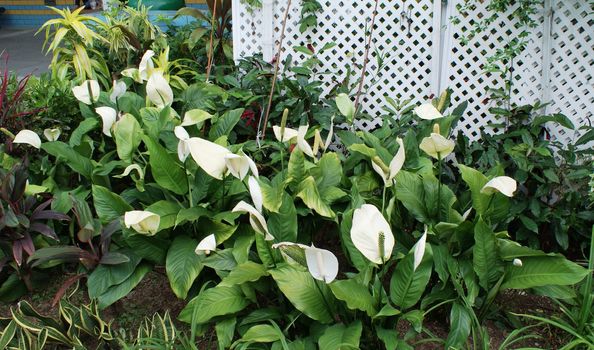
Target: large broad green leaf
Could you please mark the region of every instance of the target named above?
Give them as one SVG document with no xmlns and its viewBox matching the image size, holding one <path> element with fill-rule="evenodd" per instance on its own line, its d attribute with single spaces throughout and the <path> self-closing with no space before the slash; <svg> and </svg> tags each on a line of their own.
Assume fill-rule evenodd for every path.
<svg viewBox="0 0 594 350">
<path fill-rule="evenodd" d="M 284 174 L 278 173 L 271 182 L 264 178 L 258 179 L 261 188 L 263 200 L 263 206 L 271 212 L 278 213 L 280 208 L 283 203 L 284 186 L 282 178 Z"/>
<path fill-rule="evenodd" d="M 182 321 L 188 323 L 203 324 L 209 322 L 212 318 L 235 313 L 242 310 L 250 304 L 244 296 L 239 287 L 235 286 L 218 286 L 216 287 L 204 290 L 197 296 L 191 300 L 188 304 L 181 312 L 178 318 Z"/>
<path fill-rule="evenodd" d="M 282 200 L 282 204 L 277 213 L 273 212 L 269 214 L 267 222 L 270 233 L 279 241 L 292 242 L 296 241 L 298 233 L 297 213 L 294 202 L 289 194 L 283 191 Z"/>
<path fill-rule="evenodd" d="M 70 146 L 74 147 L 78 146 L 82 143 L 82 139 L 84 135 L 96 128 L 99 124 L 98 119 L 91 118 L 87 118 L 80 122 L 79 126 L 72 132 L 70 137 L 69 144 Z"/>
<path fill-rule="evenodd" d="M 143 279 L 146 274 L 152 270 L 152 265 L 145 263 L 141 263 L 132 274 L 126 280 L 119 284 L 111 287 L 104 293 L 98 297 L 98 302 L 99 308 L 103 309 L 129 294 L 138 284 Z"/>
<path fill-rule="evenodd" d="M 415 271 L 413 270 L 414 264 L 414 252 L 412 251 L 407 254 L 407 256 L 398 263 L 391 279 L 390 286 L 390 297 L 394 304 L 402 309 L 407 309 L 415 305 L 420 299 L 428 283 L 431 276 L 433 263 L 431 246 L 427 243 L 425 253 L 422 261 Z"/>
<path fill-rule="evenodd" d="M 175 226 L 176 219 L 179 212 L 181 208 L 178 203 L 170 201 L 163 200 L 155 203 L 146 208 L 146 210 L 159 215 L 160 219 L 159 231 L 161 231 Z"/>
<path fill-rule="evenodd" d="M 90 179 L 92 176 L 94 167 L 92 161 L 74 150 L 68 145 L 59 141 L 55 141 L 53 142 L 48 142 L 42 143 L 41 148 L 50 154 L 57 158 L 65 160 L 65 164 L 69 166 L 74 171 Z"/>
<path fill-rule="evenodd" d="M 423 174 L 422 178 L 424 191 L 424 201 L 427 215 L 433 219 L 433 222 L 459 222 L 452 217 L 451 218 L 452 206 L 456 201 L 456 197 L 450 188 L 444 184 L 440 186 L 437 178 L 431 173 L 429 174 Z"/>
<path fill-rule="evenodd" d="M 471 192 L 472 205 L 478 215 L 482 215 L 484 217 L 490 217 L 495 221 L 499 220 L 507 215 L 509 206 L 508 200 L 503 196 L 494 194 L 492 195 L 488 195 L 481 193 L 482 187 L 488 182 L 488 178 L 480 172 L 476 170 L 463 165 L 458 165 L 463 179 L 468 186 Z"/>
<path fill-rule="evenodd" d="M 218 322 L 215 326 L 215 330 L 217 338 L 217 342 L 220 349 L 228 349 L 231 345 L 234 337 L 237 320 L 234 316 L 231 318 L 224 319 Z"/>
<path fill-rule="evenodd" d="M 467 341 L 471 330 L 471 316 L 469 311 L 464 306 L 457 302 L 454 302 L 450 314 L 450 332 L 445 344 L 445 349 L 461 349 L 466 341 Z"/>
<path fill-rule="evenodd" d="M 268 272 L 265 266 L 251 261 L 244 262 L 246 263 L 238 265 L 230 272 L 228 276 L 223 279 L 219 285 L 222 286 L 230 286 L 242 284 L 248 282 L 254 282 L 264 276 L 268 276 Z"/>
<path fill-rule="evenodd" d="M 417 220 L 423 223 L 430 223 L 431 219 L 424 202 L 424 188 L 422 179 L 419 175 L 405 171 L 400 171 L 396 177 L 396 183 L 395 187 L 397 199 L 400 201 Z"/>
<path fill-rule="evenodd" d="M 189 290 L 203 268 L 202 260 L 204 259 L 204 255 L 199 255 L 195 253 L 195 249 L 199 242 L 187 236 L 183 235 L 175 238 L 168 251 L 166 261 L 166 268 L 167 276 L 169 280 L 171 288 L 178 298 L 185 299 Z"/>
<path fill-rule="evenodd" d="M 281 339 L 282 334 L 275 328 L 273 326 L 264 324 L 265 325 L 256 325 L 249 328 L 240 340 L 240 342 L 251 343 L 267 343 L 274 342 Z"/>
<path fill-rule="evenodd" d="M 130 114 L 126 114 L 115 124 L 114 131 L 114 138 L 116 143 L 118 156 L 124 161 L 128 163 L 132 163 L 134 153 L 140 144 L 143 132 L 140 125 L 134 116 Z"/>
<path fill-rule="evenodd" d="M 309 176 L 299 184 L 300 191 L 297 195 L 297 197 L 301 198 L 306 205 L 308 207 L 316 212 L 321 215 L 332 219 L 335 215 L 330 207 L 321 197 L 316 184 L 315 180 L 313 176 Z"/>
<path fill-rule="evenodd" d="M 135 254 L 121 252 L 128 256 L 129 261 L 116 265 L 99 265 L 89 276 L 87 280 L 87 287 L 90 298 L 97 298 L 102 294 L 103 294 L 111 287 L 119 284 L 123 282 L 131 276 L 141 262 L 141 258 Z"/>
<path fill-rule="evenodd" d="M 182 195 L 186 194 L 188 190 L 188 182 L 185 171 L 177 160 L 162 147 L 159 143 L 148 137 L 144 137 L 144 143 L 146 144 L 150 154 L 149 160 L 153 177 L 160 186 L 177 194 Z"/>
<path fill-rule="evenodd" d="M 374 316 L 377 312 L 374 299 L 370 293 L 367 286 L 353 279 L 343 280 L 335 281 L 329 285 L 330 288 L 337 299 L 344 301 L 349 309 L 365 311 L 370 317 Z"/>
<path fill-rule="evenodd" d="M 288 175 L 286 179 L 286 183 L 292 185 L 297 185 L 304 180 L 306 171 L 305 166 L 305 157 L 302 151 L 297 148 L 295 148 L 291 154 L 289 159 L 288 166 Z"/>
<path fill-rule="evenodd" d="M 588 274 L 588 270 L 560 256 L 533 256 L 521 258 L 522 262 L 522 266 L 515 266 L 511 263 L 506 266 L 505 278 L 501 288 L 520 289 L 524 289 L 549 285 L 572 285 L 578 283 Z"/>
<path fill-rule="evenodd" d="M 319 339 L 318 343 L 320 349 L 329 350 L 355 349 L 359 349 L 359 344 L 362 331 L 362 325 L 360 321 L 357 321 L 347 326 L 343 324 L 337 324 L 327 328 Z"/>
<path fill-rule="evenodd" d="M 321 190 L 331 187 L 337 186 L 340 182 L 343 174 L 341 163 L 336 153 L 332 152 L 330 153 L 326 153 L 321 157 L 316 166 L 310 170 L 310 174 L 315 178 L 318 188 Z"/>
<path fill-rule="evenodd" d="M 473 248 L 473 268 L 479 279 L 479 283 L 484 289 L 489 290 L 492 285 L 498 280 L 503 272 L 502 260 L 499 258 L 495 233 L 491 229 L 481 218 L 474 227 L 474 234 L 475 244 Z"/>
<path fill-rule="evenodd" d="M 323 323 L 329 323 L 333 321 L 332 312 L 327 304 L 333 303 L 334 299 L 326 284 L 320 283 L 316 285 L 317 281 L 307 272 L 288 265 L 283 265 L 269 272 L 276 282 L 279 288 L 291 303 L 299 310 L 309 317 Z"/>
<path fill-rule="evenodd" d="M 99 218 L 104 225 L 124 215 L 126 211 L 134 210 L 123 198 L 104 187 L 93 184 L 92 188 L 93 200 L 93 204 Z"/>
<path fill-rule="evenodd" d="M 167 249 L 171 243 L 169 240 L 163 239 L 155 236 L 149 237 L 142 235 L 135 235 L 126 236 L 125 239 L 129 246 L 133 247 L 135 254 L 147 260 L 159 265 L 164 265 L 166 259 Z"/>
<path fill-rule="evenodd" d="M 235 109 L 227 112 L 216 121 L 211 129 L 209 133 L 209 137 L 211 140 L 215 140 L 222 136 L 228 136 L 233 130 L 235 126 L 239 121 L 243 113 L 244 109 Z"/>
</svg>

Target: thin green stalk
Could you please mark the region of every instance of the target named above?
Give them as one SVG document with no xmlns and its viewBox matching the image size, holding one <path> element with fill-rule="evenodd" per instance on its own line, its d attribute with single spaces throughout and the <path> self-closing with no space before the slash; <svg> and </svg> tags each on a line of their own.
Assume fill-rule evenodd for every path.
<svg viewBox="0 0 594 350">
<path fill-rule="evenodd" d="M 320 294 L 325 305 L 330 315 L 334 316 L 333 310 L 330 306 L 326 298 L 319 285 L 319 283 L 322 283 L 318 280 L 314 279 L 314 283 L 317 289 Z"/>
<path fill-rule="evenodd" d="M 222 184 L 222 193 L 221 206 L 223 210 L 225 207 L 225 189 L 226 177 L 227 176 L 223 175 Z"/>
<path fill-rule="evenodd" d="M 184 170 L 186 175 L 186 179 L 188 187 L 188 197 L 190 208 L 194 207 L 193 203 L 192 188 L 189 177 L 190 174 L 189 173 L 187 170 L 186 162 L 184 160 L 183 166 L 184 164 Z"/>
<path fill-rule="evenodd" d="M 269 253 L 273 263 L 273 267 L 276 269 L 277 267 L 276 262 L 274 258 L 274 255 L 271 248 L 271 244 L 267 241 L 265 241 L 267 249 Z"/>
<path fill-rule="evenodd" d="M 592 290 L 593 279 L 594 261 L 594 226 L 592 230 L 590 252 L 588 267 L 589 272 L 584 287 L 582 307 L 580 311 L 578 328 L 578 332 L 582 333 L 587 323 L 588 318 L 591 311 L 593 301 Z"/>
<path fill-rule="evenodd" d="M 440 153 L 438 153 L 438 199 L 437 203 L 438 215 L 438 222 L 441 222 L 441 198 L 442 178 L 442 158 Z"/>
<path fill-rule="evenodd" d="M 386 186 L 383 187 L 382 202 L 382 209 L 381 211 L 384 216 L 385 214 L 385 210 L 386 194 L 387 190 Z"/>
</svg>

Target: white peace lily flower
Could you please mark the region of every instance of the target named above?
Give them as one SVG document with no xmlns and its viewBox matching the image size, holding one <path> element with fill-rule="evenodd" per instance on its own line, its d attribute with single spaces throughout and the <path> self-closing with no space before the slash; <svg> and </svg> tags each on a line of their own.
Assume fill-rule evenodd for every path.
<svg viewBox="0 0 594 350">
<path fill-rule="evenodd" d="M 327 150 L 331 143 L 334 135 L 334 115 L 331 119 L 331 125 L 329 133 L 324 144 L 324 150 Z"/>
<path fill-rule="evenodd" d="M 416 270 L 421 263 L 424 256 L 426 246 L 426 242 L 428 230 L 426 226 L 425 228 L 425 232 L 424 233 L 414 247 L 414 251 L 413 256 L 414 256 L 413 265 L 413 271 L 417 271 Z"/>
<path fill-rule="evenodd" d="M 313 158 L 314 156 L 313 150 L 309 144 L 305 139 L 305 137 L 309 127 L 308 125 L 304 125 L 299 127 L 298 131 L 297 140 L 297 148 L 298 148 L 305 154 Z"/>
<path fill-rule="evenodd" d="M 118 81 L 114 80 L 113 83 L 112 91 L 110 95 L 110 98 L 111 102 L 116 103 L 118 98 L 119 98 L 124 95 L 127 89 L 126 83 L 122 81 Z"/>
<path fill-rule="evenodd" d="M 61 135 L 61 130 L 58 128 L 47 128 L 49 129 L 45 129 L 43 134 L 46 139 L 51 142 L 53 141 L 57 141 L 58 140 L 60 135 Z"/>
<path fill-rule="evenodd" d="M 248 184 L 250 195 L 256 209 L 261 213 L 262 213 L 263 203 L 263 197 L 262 193 L 261 188 L 258 181 L 255 176 L 250 176 L 248 180 Z"/>
<path fill-rule="evenodd" d="M 281 132 L 282 131 L 280 126 L 273 126 L 273 132 L 276 138 L 279 142 L 289 142 L 293 139 L 297 137 L 299 133 L 297 130 L 290 128 L 286 127 L 284 128 L 284 132 L 281 139 Z"/>
<path fill-rule="evenodd" d="M 155 235 L 158 231 L 160 223 L 160 216 L 154 213 L 147 211 L 127 211 L 124 216 L 124 222 L 126 227 L 134 229 L 138 233 L 150 235 Z"/>
<path fill-rule="evenodd" d="M 251 169 L 253 175 L 258 176 L 258 171 L 256 165 L 253 160 L 242 151 L 240 151 L 239 154 L 228 153 L 225 157 L 225 161 L 228 169 L 231 174 L 238 179 L 243 180 Z"/>
<path fill-rule="evenodd" d="M 188 141 L 190 137 L 187 131 L 182 126 L 178 126 L 174 128 L 174 133 L 179 140 L 178 147 L 178 156 L 179 160 L 183 163 L 187 158 L 191 151 Z"/>
<path fill-rule="evenodd" d="M 488 194 L 492 194 L 496 192 L 499 192 L 508 197 L 513 197 L 514 193 L 517 188 L 517 182 L 513 178 L 506 176 L 500 176 L 492 179 L 481 189 L 481 193 Z"/>
<path fill-rule="evenodd" d="M 433 120 L 441 118 L 443 118 L 443 116 L 436 107 L 434 107 L 431 103 L 427 103 L 422 105 L 415 108 L 414 111 L 421 119 L 428 120 Z"/>
<path fill-rule="evenodd" d="M 72 91 L 76 99 L 85 104 L 90 105 L 94 102 L 98 100 L 100 95 L 100 88 L 99 83 L 95 80 L 87 80 L 80 85 L 73 87 Z"/>
<path fill-rule="evenodd" d="M 41 141 L 40 137 L 36 133 L 32 131 L 27 129 L 22 129 L 24 130 L 19 131 L 12 141 L 13 144 L 27 144 L 35 148 L 39 149 L 41 145 Z"/>
<path fill-rule="evenodd" d="M 214 234 L 211 234 L 200 241 L 198 245 L 195 250 L 195 253 L 200 255 L 201 254 L 209 255 L 212 251 L 216 251 L 217 241 L 216 243 L 216 238 Z"/>
<path fill-rule="evenodd" d="M 338 259 L 333 253 L 327 250 L 317 248 L 312 245 L 311 247 L 306 247 L 305 252 L 306 260 L 308 269 L 313 278 L 330 284 L 337 276 L 339 268 Z"/>
<path fill-rule="evenodd" d="M 453 152 L 455 146 L 455 142 L 442 136 L 439 132 L 439 125 L 435 123 L 434 128 L 434 132 L 428 137 L 424 138 L 419 146 L 419 148 L 432 157 L 436 159 L 443 159 Z"/>
<path fill-rule="evenodd" d="M 521 259 L 516 258 L 514 259 L 513 260 L 512 264 L 517 267 L 522 267 L 523 265 L 523 263 Z"/>
<path fill-rule="evenodd" d="M 249 214 L 250 223 L 252 227 L 256 232 L 264 235 L 266 240 L 270 241 L 275 239 L 269 232 L 266 221 L 262 214 L 255 208 L 251 205 L 243 201 L 241 201 L 233 208 L 232 212 L 245 212 Z"/>
<path fill-rule="evenodd" d="M 156 54 L 151 50 L 147 50 L 141 59 L 138 70 L 139 74 L 139 77 L 141 81 L 145 81 L 149 79 L 154 69 L 154 64 L 152 58 Z"/>
<path fill-rule="evenodd" d="M 222 180 L 227 170 L 226 156 L 231 153 L 228 149 L 215 143 L 196 137 L 186 140 L 190 153 L 195 162 L 208 174 L 212 177 L 217 179 Z"/>
<path fill-rule="evenodd" d="M 381 213 L 374 205 L 365 204 L 360 208 L 355 210 L 353 215 L 352 226 L 350 234 L 354 245 L 367 259 L 377 264 L 382 264 L 390 258 L 395 242 L 390 226 Z M 384 245 L 382 251 L 380 245 Z"/>
<path fill-rule="evenodd" d="M 103 126 L 102 132 L 107 136 L 111 137 L 111 130 L 117 119 L 117 112 L 113 107 L 102 106 L 104 107 L 99 107 L 95 109 L 96 113 L 100 116 L 102 120 Z"/>
<path fill-rule="evenodd" d="M 399 144 L 399 148 L 396 154 L 391 161 L 389 167 L 384 164 L 379 157 L 372 158 L 372 167 L 382 178 L 386 187 L 390 187 L 393 185 L 395 177 L 402 168 L 404 164 L 405 160 L 405 150 L 403 142 L 401 138 L 397 138 L 397 143 Z"/>
<path fill-rule="evenodd" d="M 324 145 L 324 141 L 323 143 L 322 138 L 319 129 L 316 129 L 314 135 L 314 141 L 313 150 L 313 154 L 317 155 L 320 149 L 325 150 Z"/>
<path fill-rule="evenodd" d="M 473 209 L 472 207 L 470 208 L 463 213 L 462 218 L 464 221 L 467 220 L 467 219 L 471 213 Z"/>
<path fill-rule="evenodd" d="M 171 105 L 174 97 L 173 92 L 169 84 L 163 75 L 163 73 L 159 71 L 155 71 L 150 77 L 147 82 L 146 87 L 146 92 L 147 96 L 152 103 L 156 106 L 160 108 Z"/>
</svg>

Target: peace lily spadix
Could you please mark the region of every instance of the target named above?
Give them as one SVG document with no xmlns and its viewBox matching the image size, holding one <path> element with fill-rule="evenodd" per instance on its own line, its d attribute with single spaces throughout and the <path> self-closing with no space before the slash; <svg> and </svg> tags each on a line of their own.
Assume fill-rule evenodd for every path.
<svg viewBox="0 0 594 350">
<path fill-rule="evenodd" d="M 352 242 L 358 250 L 369 260 L 377 264 L 382 264 L 390 258 L 395 242 L 390 226 L 381 213 L 374 205 L 365 204 L 360 208 L 355 210 L 353 215 L 352 226 L 350 233 Z"/>
<path fill-rule="evenodd" d="M 453 152 L 455 145 L 454 141 L 451 140 L 444 137 L 440 134 L 439 125 L 435 123 L 434 127 L 434 131 L 429 137 L 425 137 L 420 144 L 419 148 L 432 157 L 436 159 L 442 159 L 446 157 Z"/>
<path fill-rule="evenodd" d="M 486 194 L 491 194 L 499 192 L 508 197 L 513 197 L 514 193 L 517 188 L 517 182 L 513 178 L 506 176 L 500 176 L 494 178 L 489 181 L 485 185 L 481 190 L 481 193 Z"/>
<path fill-rule="evenodd" d="M 255 207 L 260 213 L 262 212 L 263 204 L 263 197 L 262 193 L 261 188 L 258 181 L 254 176 L 250 176 L 248 180 L 248 186 L 250 194 L 252 201 L 253 202 Z"/>
<path fill-rule="evenodd" d="M 256 232 L 265 236 L 265 240 L 274 240 L 274 238 L 269 232 L 267 224 L 265 219 L 261 213 L 255 208 L 251 205 L 243 201 L 241 201 L 233 208 L 232 212 L 244 212 L 249 214 L 250 223 L 252 227 Z"/>
<path fill-rule="evenodd" d="M 404 164 L 405 160 L 405 150 L 404 145 L 402 139 L 397 138 L 397 143 L 399 144 L 399 148 L 396 154 L 391 161 L 389 167 L 386 166 L 381 159 L 377 156 L 372 158 L 372 168 L 383 178 L 385 187 L 390 187 L 393 185 L 395 177 L 402 168 Z"/>
<path fill-rule="evenodd" d="M 104 107 L 99 107 L 95 109 L 96 113 L 101 117 L 103 125 L 102 131 L 106 136 L 111 137 L 111 130 L 117 119 L 117 112 L 113 107 L 102 106 Z"/>
<path fill-rule="evenodd" d="M 311 247 L 305 247 L 305 255 L 308 269 L 313 278 L 330 284 L 337 276 L 339 269 L 338 259 L 336 257 L 333 253 L 327 250 L 317 248 L 312 245 Z"/>
<path fill-rule="evenodd" d="M 414 111 L 421 119 L 428 120 L 433 120 L 443 118 L 443 116 L 436 107 L 434 107 L 431 103 L 427 103 L 422 105 L 415 108 Z"/>
<path fill-rule="evenodd" d="M 39 149 L 41 145 L 41 140 L 39 136 L 34 132 L 30 130 L 24 129 L 20 131 L 19 131 L 12 141 L 13 144 L 27 144 L 35 148 Z"/>
<path fill-rule="evenodd" d="M 151 235 L 155 235 L 158 231 L 160 223 L 160 216 L 154 213 L 147 211 L 130 211 L 125 213 L 124 218 L 124 223 L 127 228 L 132 228 L 137 232 L 142 234 Z"/>
<path fill-rule="evenodd" d="M 214 234 L 211 234 L 200 241 L 198 245 L 195 250 L 195 253 L 200 255 L 201 254 L 209 255 L 212 251 L 216 251 L 217 241 L 216 243 L 216 238 Z"/>
<path fill-rule="evenodd" d="M 173 92 L 162 72 L 158 71 L 154 71 L 150 76 L 147 82 L 146 87 L 146 92 L 147 96 L 152 103 L 156 106 L 160 108 L 171 105 L 174 97 Z"/>
<path fill-rule="evenodd" d="M 195 138 L 190 138 L 186 141 L 190 151 L 190 153 L 195 162 L 208 174 L 212 177 L 217 179 L 222 180 L 227 170 L 226 156 L 231 153 L 228 149 L 215 143 L 200 138 L 194 137 Z"/>
<path fill-rule="evenodd" d="M 229 173 L 235 177 L 243 181 L 243 180 L 247 175 L 250 170 L 254 176 L 258 177 L 258 170 L 256 165 L 253 160 L 249 157 L 241 150 L 240 150 L 239 154 L 235 154 L 231 153 L 225 155 L 225 160 Z"/>
<path fill-rule="evenodd" d="M 72 88 L 72 91 L 76 99 L 85 104 L 90 105 L 98 100 L 100 95 L 100 88 L 99 83 L 95 80 L 87 80 L 80 85 Z"/>
<path fill-rule="evenodd" d="M 191 151 L 188 140 L 190 139 L 188 132 L 182 126 L 178 126 L 174 128 L 174 132 L 175 136 L 179 139 L 178 146 L 178 156 L 179 160 L 183 163 L 187 158 Z"/>
<path fill-rule="evenodd" d="M 424 256 L 426 245 L 427 233 L 428 231 L 426 226 L 424 233 L 414 247 L 414 251 L 413 256 L 414 256 L 413 265 L 413 271 L 415 271 L 421 263 Z"/>
<path fill-rule="evenodd" d="M 45 129 L 43 134 L 46 139 L 51 142 L 53 141 L 57 141 L 58 140 L 60 135 L 61 135 L 61 130 L 58 128 L 47 128 L 49 129 Z"/>
<path fill-rule="evenodd" d="M 333 119 L 335 118 L 332 118 L 330 130 L 325 141 L 323 140 L 322 139 L 320 131 L 317 128 L 314 135 L 314 139 L 313 154 L 317 154 L 320 148 L 322 151 L 326 151 L 330 145 L 332 141 L 334 131 L 333 130 L 334 125 L 333 123 Z"/>
<path fill-rule="evenodd" d="M 116 103 L 118 98 L 119 98 L 125 94 L 127 88 L 126 83 L 122 81 L 118 81 L 114 80 L 113 83 L 112 91 L 110 95 L 110 98 L 111 102 Z"/>
</svg>

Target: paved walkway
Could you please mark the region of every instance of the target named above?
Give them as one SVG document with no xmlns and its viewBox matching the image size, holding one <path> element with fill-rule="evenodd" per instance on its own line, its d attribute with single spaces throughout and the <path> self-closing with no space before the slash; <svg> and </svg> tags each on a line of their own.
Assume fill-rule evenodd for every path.
<svg viewBox="0 0 594 350">
<path fill-rule="evenodd" d="M 21 76 L 31 73 L 38 75 L 47 71 L 51 60 L 51 56 L 46 56 L 42 51 L 43 44 L 45 37 L 44 32 L 34 35 L 37 29 L 14 29 L 4 27 L 0 29 L 0 53 L 5 52 L 4 54 L 8 53 L 9 57 L 8 62 L 8 68 L 12 71 L 16 72 Z M 4 56 L 0 64 L 0 68 L 4 68 Z"/>
</svg>

